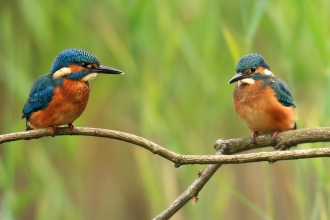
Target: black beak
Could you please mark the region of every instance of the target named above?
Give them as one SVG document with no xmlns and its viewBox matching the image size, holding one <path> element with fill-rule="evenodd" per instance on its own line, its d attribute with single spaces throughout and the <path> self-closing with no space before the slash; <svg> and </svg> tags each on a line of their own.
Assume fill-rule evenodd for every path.
<svg viewBox="0 0 330 220">
<path fill-rule="evenodd" d="M 247 74 L 244 74 L 240 72 L 239 71 L 236 75 L 229 80 L 228 84 L 230 84 L 234 82 L 236 82 L 242 79 L 247 78 L 251 75 Z"/>
<path fill-rule="evenodd" d="M 111 74 L 123 74 L 125 73 L 121 71 L 114 68 L 109 67 L 101 65 L 98 68 L 92 69 L 91 73 L 92 72 L 96 73 Z"/>
</svg>

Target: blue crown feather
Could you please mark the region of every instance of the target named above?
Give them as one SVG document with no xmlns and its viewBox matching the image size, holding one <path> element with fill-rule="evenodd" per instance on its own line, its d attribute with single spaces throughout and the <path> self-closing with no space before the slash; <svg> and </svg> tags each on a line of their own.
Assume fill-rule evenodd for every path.
<svg viewBox="0 0 330 220">
<path fill-rule="evenodd" d="M 76 64 L 87 63 L 95 63 L 99 65 L 101 65 L 99 61 L 95 56 L 88 52 L 83 50 L 72 48 L 63 51 L 56 57 L 51 68 L 51 72 L 52 74 L 56 72 L 58 70 L 64 67 L 67 67 L 72 64 Z"/>
<path fill-rule="evenodd" d="M 244 70 L 249 69 L 253 67 L 257 67 L 260 66 L 264 67 L 268 69 L 270 69 L 270 68 L 267 64 L 262 56 L 258 54 L 249 54 L 242 57 L 241 57 L 236 66 L 236 72 L 244 72 Z"/>
</svg>

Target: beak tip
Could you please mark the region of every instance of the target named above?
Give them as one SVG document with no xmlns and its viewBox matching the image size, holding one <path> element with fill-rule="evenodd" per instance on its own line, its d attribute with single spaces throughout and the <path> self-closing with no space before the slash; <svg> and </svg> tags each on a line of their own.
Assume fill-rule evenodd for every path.
<svg viewBox="0 0 330 220">
<path fill-rule="evenodd" d="M 248 76 L 240 72 L 239 71 L 236 75 L 229 80 L 228 84 L 231 84 L 240 80 L 247 77 Z"/>
<path fill-rule="evenodd" d="M 229 84 L 231 84 L 237 81 L 233 78 L 229 80 L 228 83 Z"/>
<path fill-rule="evenodd" d="M 100 65 L 99 68 L 94 69 L 95 72 L 106 74 L 115 74 L 120 75 L 124 74 L 124 72 L 120 70 L 110 67 L 102 65 Z"/>
</svg>

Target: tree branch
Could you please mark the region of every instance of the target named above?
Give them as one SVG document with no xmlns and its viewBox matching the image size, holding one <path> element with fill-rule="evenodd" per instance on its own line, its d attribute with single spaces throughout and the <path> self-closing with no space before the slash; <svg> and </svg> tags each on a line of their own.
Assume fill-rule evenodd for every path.
<svg viewBox="0 0 330 220">
<path fill-rule="evenodd" d="M 61 128 L 56 128 L 56 136 L 69 135 L 76 135 L 91 136 L 107 138 L 119 140 L 137 145 L 146 149 L 152 152 L 152 153 L 160 155 L 162 157 L 175 163 L 180 159 L 181 155 L 173 152 L 165 148 L 160 146 L 153 142 L 141 137 L 131 134 L 123 132 L 112 130 L 96 128 L 82 127 L 75 127 L 75 133 L 72 133 L 70 129 L 65 127 Z M 0 144 L 13 141 L 35 139 L 43 137 L 51 136 L 52 134 L 49 129 L 36 129 L 38 130 L 33 130 L 21 132 L 0 135 Z"/>
<path fill-rule="evenodd" d="M 221 164 L 211 164 L 206 167 L 203 171 L 199 173 L 199 177 L 190 185 L 188 189 L 183 192 L 170 206 L 161 213 L 154 218 L 154 220 L 163 220 L 168 219 L 171 217 L 179 210 L 189 201 L 194 198 L 197 198 L 199 192 L 209 180 L 218 169 L 220 168 Z M 221 151 L 217 151 L 216 155 L 221 155 Z"/>
<path fill-rule="evenodd" d="M 302 129 L 294 130 L 278 133 L 275 143 L 272 143 L 271 135 L 263 135 L 259 136 L 257 142 L 257 146 L 251 142 L 251 138 L 243 138 L 231 139 L 227 140 L 219 139 L 215 144 L 215 149 L 220 149 L 223 154 L 232 154 L 253 149 L 270 146 L 274 146 L 275 149 L 282 149 L 289 148 L 296 145 L 305 143 L 326 142 L 330 142 L 330 127 L 317 127 L 313 128 L 306 128 Z"/>
<path fill-rule="evenodd" d="M 299 150 L 283 151 L 269 152 L 265 152 L 245 154 L 235 155 L 213 155 L 191 156 L 189 155 L 182 157 L 185 158 L 180 161 L 181 165 L 190 164 L 237 164 L 246 163 L 267 161 L 271 163 L 282 160 L 290 160 L 311 158 L 324 157 L 330 157 L 330 148 L 315 148 L 317 149 Z"/>
<path fill-rule="evenodd" d="M 303 150 L 268 152 L 266 152 L 238 155 L 223 155 L 225 154 L 231 154 L 249 150 L 273 145 L 276 148 L 284 148 L 303 143 L 322 142 L 330 141 L 330 128 L 307 128 L 279 133 L 275 143 L 272 142 L 270 135 L 263 135 L 258 138 L 258 145 L 252 143 L 250 137 L 244 138 L 232 139 L 226 140 L 220 139 L 215 143 L 215 147 L 222 155 L 181 155 L 169 150 L 141 137 L 131 134 L 123 132 L 111 130 L 95 128 L 76 127 L 76 132 L 72 134 L 69 128 L 56 128 L 56 136 L 64 135 L 76 135 L 95 136 L 120 140 L 140 146 L 174 163 L 176 167 L 189 164 L 230 164 L 256 162 L 264 161 L 273 162 L 280 160 L 302 159 L 316 157 L 330 157 L 330 148 Z M 51 132 L 47 129 L 40 129 L 36 130 L 0 135 L 0 143 L 2 143 L 25 139 L 38 138 L 46 136 L 51 136 Z"/>
<path fill-rule="evenodd" d="M 95 128 L 76 127 L 76 132 L 72 134 L 69 128 L 56 128 L 56 136 L 64 135 L 80 135 L 101 137 L 120 140 L 140 146 L 174 163 L 176 167 L 187 164 L 210 164 L 203 171 L 199 173 L 199 177 L 193 182 L 191 186 L 174 201 L 171 205 L 154 219 L 167 219 L 172 216 L 190 200 L 194 198 L 196 199 L 199 192 L 222 164 L 237 163 L 243 163 L 265 161 L 272 163 L 281 160 L 286 160 L 319 157 L 330 157 L 330 148 L 313 149 L 305 150 L 282 151 L 255 153 L 239 155 L 224 155 L 227 154 L 233 154 L 253 149 L 269 146 L 273 146 L 277 149 L 285 149 L 298 144 L 318 142 L 330 142 L 330 127 L 308 128 L 279 133 L 275 143 L 272 142 L 270 135 L 262 135 L 258 137 L 258 144 L 253 144 L 250 137 L 225 140 L 220 139 L 214 144 L 217 151 L 216 155 L 183 155 L 175 153 L 148 140 L 138 136 L 122 132 L 111 130 Z M 13 141 L 51 136 L 51 132 L 47 129 L 36 130 L 0 135 L 0 144 Z"/>
<path fill-rule="evenodd" d="M 265 135 L 259 136 L 258 140 L 258 144 L 256 145 L 251 142 L 251 138 L 243 138 L 227 140 L 220 139 L 216 142 L 214 147 L 218 150 L 215 157 L 227 157 L 222 154 L 232 154 L 237 153 L 248 150 L 269 146 L 275 144 L 275 147 L 282 148 L 293 146 L 297 144 L 305 143 L 320 142 L 326 142 L 330 141 L 330 128 L 326 127 L 322 128 L 309 128 L 303 129 L 284 132 L 277 135 L 276 143 L 272 143 L 270 135 Z M 215 172 L 220 168 L 221 164 L 211 164 L 206 167 L 203 172 L 201 172 L 198 178 L 165 210 L 154 218 L 158 220 L 164 219 L 168 219 L 172 216 L 185 205 L 188 201 L 192 199 L 197 198 L 199 192 L 210 179 Z M 279 153 L 279 155 L 282 153 L 288 153 L 283 151 L 278 152 L 274 152 L 264 153 L 266 155 Z M 314 149 L 317 150 L 325 150 L 328 155 L 329 153 L 329 147 L 324 149 Z M 268 161 L 271 162 L 277 161 L 273 158 Z M 292 151 L 288 151 L 289 154 Z M 235 156 L 229 156 L 234 158 Z M 293 152 L 297 152 L 297 150 Z M 236 155 L 241 156 L 243 155 Z"/>
</svg>

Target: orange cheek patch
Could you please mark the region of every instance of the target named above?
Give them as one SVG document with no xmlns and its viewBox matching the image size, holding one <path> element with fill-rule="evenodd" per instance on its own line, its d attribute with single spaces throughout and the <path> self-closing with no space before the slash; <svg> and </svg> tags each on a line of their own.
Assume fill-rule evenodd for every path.
<svg viewBox="0 0 330 220">
<path fill-rule="evenodd" d="M 83 67 L 75 65 L 72 65 L 68 66 L 71 70 L 72 73 L 80 71 L 84 69 Z"/>
<path fill-rule="evenodd" d="M 95 68 L 93 69 L 98 68 L 98 65 L 96 64 L 89 64 L 87 67 L 91 69 L 91 68 Z"/>
<path fill-rule="evenodd" d="M 261 66 L 260 67 L 259 66 L 255 72 L 257 73 L 260 72 L 258 73 L 263 73 L 264 75 L 264 72 L 265 68 Z"/>
</svg>

